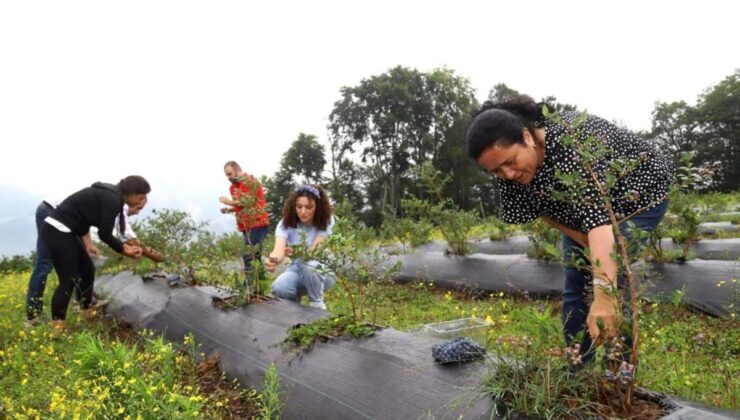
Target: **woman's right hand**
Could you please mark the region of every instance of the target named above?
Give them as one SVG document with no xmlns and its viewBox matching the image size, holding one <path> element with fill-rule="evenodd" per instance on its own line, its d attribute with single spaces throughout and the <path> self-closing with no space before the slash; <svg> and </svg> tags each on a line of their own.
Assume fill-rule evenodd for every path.
<svg viewBox="0 0 740 420">
<path fill-rule="evenodd" d="M 286 237 L 275 237 L 275 243 L 273 249 L 269 255 L 269 257 L 264 258 L 264 265 L 266 270 L 270 272 L 274 272 L 276 268 L 285 257 L 285 256 L 289 256 L 292 251 L 290 247 L 286 246 Z"/>
<path fill-rule="evenodd" d="M 615 296 L 611 295 L 604 291 L 598 290 L 594 290 L 594 299 L 590 307 L 587 319 L 587 327 L 594 346 L 598 346 L 609 340 L 610 338 L 618 336 L 619 331 L 619 327 L 622 322 L 622 318 L 619 309 L 619 303 Z"/>
<path fill-rule="evenodd" d="M 142 253 L 142 251 L 141 247 L 133 245 L 129 245 L 124 243 L 123 246 L 123 255 L 127 256 L 127 257 L 136 259 L 137 258 L 141 257 Z"/>
<path fill-rule="evenodd" d="M 266 258 L 264 262 L 265 264 L 265 269 L 270 272 L 274 272 L 276 268 L 279 263 L 280 259 L 275 252 L 273 252 Z"/>
</svg>

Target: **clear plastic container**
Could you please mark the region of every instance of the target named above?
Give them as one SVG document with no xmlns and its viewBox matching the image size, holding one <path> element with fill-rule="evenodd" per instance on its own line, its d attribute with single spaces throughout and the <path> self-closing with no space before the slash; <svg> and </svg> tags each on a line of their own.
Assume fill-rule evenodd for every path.
<svg viewBox="0 0 740 420">
<path fill-rule="evenodd" d="M 477 342 L 483 346 L 486 346 L 487 332 L 487 325 L 484 320 L 478 318 L 471 317 L 436 323 L 426 324 L 417 331 L 422 334 L 447 340 L 451 340 L 458 337 L 467 337 Z"/>
</svg>

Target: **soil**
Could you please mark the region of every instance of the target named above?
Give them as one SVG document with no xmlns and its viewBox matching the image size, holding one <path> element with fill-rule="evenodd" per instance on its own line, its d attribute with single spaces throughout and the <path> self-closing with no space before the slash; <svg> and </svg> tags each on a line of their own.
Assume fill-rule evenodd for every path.
<svg viewBox="0 0 740 420">
<path fill-rule="evenodd" d="M 637 420 L 652 420 L 660 418 L 666 415 L 666 412 L 669 407 L 665 407 L 661 402 L 662 395 L 657 393 L 646 391 L 636 387 L 633 394 L 633 399 L 630 411 L 626 412 L 622 403 L 613 393 L 609 396 L 601 394 L 603 411 L 599 409 L 599 414 L 605 418 L 621 418 Z"/>
<path fill-rule="evenodd" d="M 141 336 L 137 333 L 129 323 L 115 319 L 115 318 L 105 315 L 107 316 L 98 316 L 96 322 L 102 325 L 103 329 L 107 334 L 109 339 L 127 344 L 135 344 Z"/>
<path fill-rule="evenodd" d="M 240 296 L 234 295 L 222 299 L 213 297 L 212 303 L 214 306 L 222 310 L 231 310 L 236 309 L 242 306 L 252 304 L 257 304 L 265 302 L 271 299 L 270 297 L 262 295 L 258 295 L 250 295 L 248 303 L 246 303 L 242 300 Z"/>
<path fill-rule="evenodd" d="M 254 419 L 258 418 L 259 412 L 259 408 L 246 397 L 243 390 L 240 389 L 239 385 L 233 382 L 228 382 L 219 367 L 220 356 L 210 356 L 197 364 L 195 373 L 197 382 L 201 393 L 208 395 L 210 399 L 218 401 L 226 401 L 219 413 L 220 418 L 249 419 Z"/>
</svg>

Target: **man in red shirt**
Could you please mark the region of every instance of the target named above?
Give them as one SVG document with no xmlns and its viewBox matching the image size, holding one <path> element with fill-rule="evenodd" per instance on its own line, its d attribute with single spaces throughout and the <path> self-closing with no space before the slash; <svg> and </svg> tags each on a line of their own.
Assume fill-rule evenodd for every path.
<svg viewBox="0 0 740 420">
<path fill-rule="evenodd" d="M 269 230 L 269 216 L 267 212 L 263 189 L 258 179 L 244 172 L 235 161 L 229 161 L 224 166 L 224 172 L 227 178 L 231 183 L 230 189 L 231 197 L 221 196 L 218 201 L 227 206 L 221 209 L 221 213 L 235 213 L 238 229 L 242 232 L 245 243 L 249 248 L 243 257 L 247 283 L 251 284 L 254 279 L 250 275 L 253 271 L 253 261 L 260 262 L 262 243 Z"/>
</svg>

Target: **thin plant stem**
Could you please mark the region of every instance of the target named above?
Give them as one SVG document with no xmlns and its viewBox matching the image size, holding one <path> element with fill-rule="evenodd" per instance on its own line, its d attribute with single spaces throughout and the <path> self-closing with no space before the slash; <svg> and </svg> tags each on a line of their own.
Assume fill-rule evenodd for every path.
<svg viewBox="0 0 740 420">
<path fill-rule="evenodd" d="M 630 363 L 635 369 L 633 376 L 636 375 L 638 350 L 639 348 L 639 316 L 637 304 L 637 289 L 626 244 L 623 235 L 618 230 L 618 224 L 614 211 L 603 187 L 591 165 L 587 163 L 586 167 L 595 184 L 604 200 L 605 205 L 613 226 L 617 228 L 614 234 L 619 245 L 619 251 L 622 258 L 626 276 L 628 281 L 630 292 L 630 305 L 632 324 L 632 336 L 633 342 L 630 357 Z M 632 399 L 634 388 L 634 382 L 630 381 L 627 387 L 625 404 L 628 411 L 631 407 Z"/>
</svg>

